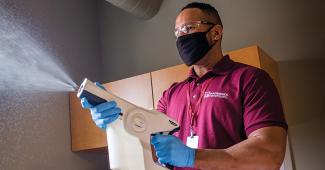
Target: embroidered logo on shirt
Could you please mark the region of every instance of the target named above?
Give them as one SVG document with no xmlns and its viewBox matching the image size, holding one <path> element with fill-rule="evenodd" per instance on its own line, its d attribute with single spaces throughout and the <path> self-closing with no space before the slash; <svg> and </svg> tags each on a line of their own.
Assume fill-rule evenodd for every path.
<svg viewBox="0 0 325 170">
<path fill-rule="evenodd" d="M 204 95 L 204 98 L 214 97 L 223 98 L 227 98 L 228 97 L 228 93 L 216 92 L 206 91 Z"/>
</svg>

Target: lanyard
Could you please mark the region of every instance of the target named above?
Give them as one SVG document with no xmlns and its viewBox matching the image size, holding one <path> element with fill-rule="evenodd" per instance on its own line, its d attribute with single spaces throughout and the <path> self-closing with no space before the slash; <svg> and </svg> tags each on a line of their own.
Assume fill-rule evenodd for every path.
<svg viewBox="0 0 325 170">
<path fill-rule="evenodd" d="M 193 131 L 194 119 L 198 118 L 197 117 L 199 105 L 200 105 L 205 92 L 210 83 L 213 79 L 214 78 L 210 78 L 206 83 L 202 84 L 201 94 L 200 95 L 198 100 L 195 104 L 194 110 L 192 107 L 190 97 L 190 90 L 191 88 L 190 83 L 188 84 L 187 95 L 187 99 L 188 113 L 190 116 L 190 134 L 192 138 L 194 136 Z"/>
</svg>

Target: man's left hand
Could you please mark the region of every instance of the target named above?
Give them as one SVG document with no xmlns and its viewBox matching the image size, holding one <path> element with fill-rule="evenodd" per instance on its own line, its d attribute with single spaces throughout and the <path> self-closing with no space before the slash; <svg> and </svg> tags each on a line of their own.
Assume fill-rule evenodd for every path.
<svg viewBox="0 0 325 170">
<path fill-rule="evenodd" d="M 158 158 L 158 161 L 163 164 L 166 164 L 178 167 L 192 167 L 194 166 L 195 154 L 195 149 L 193 149 L 183 144 L 181 140 L 174 136 L 170 135 L 159 135 L 157 134 L 151 138 L 151 143 L 153 144 L 156 151 L 156 154 Z"/>
</svg>

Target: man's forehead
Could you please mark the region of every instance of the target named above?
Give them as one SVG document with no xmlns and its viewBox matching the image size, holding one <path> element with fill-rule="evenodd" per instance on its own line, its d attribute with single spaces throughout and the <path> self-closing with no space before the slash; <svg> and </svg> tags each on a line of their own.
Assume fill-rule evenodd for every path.
<svg viewBox="0 0 325 170">
<path fill-rule="evenodd" d="M 208 19 L 205 13 L 199 9 L 195 8 L 188 8 L 190 9 L 186 9 L 180 12 L 178 16 L 176 17 L 175 26 L 176 27 L 177 27 L 184 24 L 189 22 L 194 21 L 208 20 Z"/>
</svg>

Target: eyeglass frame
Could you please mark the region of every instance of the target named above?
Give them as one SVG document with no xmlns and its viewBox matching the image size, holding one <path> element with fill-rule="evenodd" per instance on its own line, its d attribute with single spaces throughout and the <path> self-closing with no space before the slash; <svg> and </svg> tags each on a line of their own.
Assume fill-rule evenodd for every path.
<svg viewBox="0 0 325 170">
<path fill-rule="evenodd" d="M 188 24 L 193 24 L 192 27 L 195 23 L 196 27 L 195 29 L 199 27 L 201 25 L 218 25 L 218 24 L 202 20 L 200 21 L 192 21 L 188 23 L 182 24 L 182 25 L 175 28 L 174 32 L 174 36 L 177 38 L 181 36 L 181 35 L 179 34 L 184 33 L 184 35 L 188 34 L 190 32 L 189 28 L 188 30 L 184 32 L 184 30 L 180 30 L 186 28 L 186 26 L 190 25 Z"/>
</svg>

